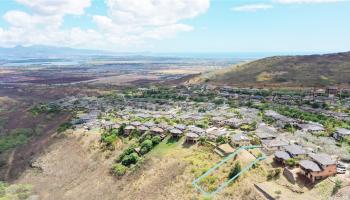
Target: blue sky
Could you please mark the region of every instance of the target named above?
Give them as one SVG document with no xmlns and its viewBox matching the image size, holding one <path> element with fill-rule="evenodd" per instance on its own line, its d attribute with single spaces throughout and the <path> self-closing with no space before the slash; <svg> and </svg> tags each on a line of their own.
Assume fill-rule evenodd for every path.
<svg viewBox="0 0 350 200">
<path fill-rule="evenodd" d="M 0 47 L 10 47 L 18 45 L 44 45 L 67 46 L 78 48 L 103 49 L 118 51 L 138 52 L 142 51 L 163 52 L 333 52 L 350 50 L 350 1 L 344 0 L 186 0 L 163 0 L 157 3 L 157 0 L 32 0 L 0 0 Z"/>
</svg>

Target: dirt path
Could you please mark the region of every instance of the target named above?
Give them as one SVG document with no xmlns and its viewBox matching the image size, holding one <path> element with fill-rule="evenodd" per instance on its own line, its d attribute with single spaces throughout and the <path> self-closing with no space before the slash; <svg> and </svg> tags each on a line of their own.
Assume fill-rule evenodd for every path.
<svg viewBox="0 0 350 200">
<path fill-rule="evenodd" d="M 13 150 L 10 154 L 7 162 L 7 166 L 8 166 L 6 170 L 5 176 L 5 180 L 8 180 L 9 179 L 9 175 L 12 168 L 13 160 L 14 160 L 15 152 L 17 150 Z"/>
</svg>

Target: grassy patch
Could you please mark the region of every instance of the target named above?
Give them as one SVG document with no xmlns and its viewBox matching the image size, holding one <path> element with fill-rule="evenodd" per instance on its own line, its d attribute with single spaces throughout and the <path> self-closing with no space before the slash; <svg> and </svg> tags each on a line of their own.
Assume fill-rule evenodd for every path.
<svg viewBox="0 0 350 200">
<path fill-rule="evenodd" d="M 6 183 L 2 182 L 0 182 L 0 198 L 1 200 L 20 199 L 28 199 L 32 193 L 32 186 L 30 185 L 18 184 L 14 184 L 10 185 Z"/>
<path fill-rule="evenodd" d="M 151 155 L 161 156 L 165 155 L 171 151 L 171 150 L 175 148 L 183 142 L 183 139 L 177 140 L 172 138 L 172 137 L 169 136 L 166 138 L 153 149 L 151 153 L 153 154 Z"/>
<path fill-rule="evenodd" d="M 5 151 L 16 147 L 19 145 L 25 144 L 25 143 L 29 141 L 30 137 L 32 137 L 34 133 L 34 132 L 32 129 L 22 128 L 19 129 L 14 129 L 14 130 L 10 132 L 10 134 L 3 136 L 0 139 L 0 153 L 4 152 Z"/>
</svg>

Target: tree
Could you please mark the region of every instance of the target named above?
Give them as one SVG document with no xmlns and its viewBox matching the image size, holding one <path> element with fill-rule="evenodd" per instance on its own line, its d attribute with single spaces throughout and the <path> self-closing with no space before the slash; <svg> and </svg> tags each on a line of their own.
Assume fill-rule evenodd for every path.
<svg viewBox="0 0 350 200">
<path fill-rule="evenodd" d="M 122 161 L 124 157 L 133 153 L 134 152 L 134 148 L 136 147 L 132 146 L 130 147 L 123 151 L 124 152 L 120 155 L 119 156 L 117 160 L 117 162 L 118 162 Z"/>
<path fill-rule="evenodd" d="M 338 180 L 337 181 L 336 179 L 335 184 L 332 191 L 332 195 L 336 194 L 338 191 L 342 186 L 342 181 Z"/>
<path fill-rule="evenodd" d="M 206 143 L 207 139 L 206 137 L 200 137 L 198 141 L 198 142 L 200 145 L 204 145 Z"/>
<path fill-rule="evenodd" d="M 119 128 L 118 131 L 119 136 L 120 135 L 124 135 L 125 131 L 124 130 L 126 126 L 127 125 L 123 123 Z"/>
<path fill-rule="evenodd" d="M 241 166 L 239 162 L 236 162 L 234 166 L 231 170 L 229 174 L 229 179 L 233 178 L 234 177 L 241 172 Z"/>
<path fill-rule="evenodd" d="M 227 138 L 224 136 L 220 136 L 216 138 L 216 143 L 221 144 L 227 143 Z"/>
<path fill-rule="evenodd" d="M 154 146 L 160 143 L 161 141 L 161 140 L 160 136 L 155 136 L 152 138 L 152 142 L 153 146 Z"/>
<path fill-rule="evenodd" d="M 116 175 L 117 176 L 122 176 L 126 173 L 127 169 L 124 165 L 117 163 L 119 164 L 114 164 L 111 170 L 112 174 Z"/>
<path fill-rule="evenodd" d="M 141 148 L 140 152 L 141 154 L 145 154 L 149 152 L 153 147 L 153 145 L 152 140 L 146 140 L 141 143 Z"/>
<path fill-rule="evenodd" d="M 285 161 L 288 166 L 290 167 L 294 167 L 297 163 L 297 162 L 294 158 L 290 158 Z"/>
<path fill-rule="evenodd" d="M 261 145 L 261 140 L 260 142 L 259 138 L 255 137 L 254 138 L 250 140 L 250 143 L 253 145 Z"/>
<path fill-rule="evenodd" d="M 126 166 L 130 166 L 132 164 L 136 164 L 138 162 L 139 158 L 137 154 L 136 153 L 132 153 L 129 155 L 124 156 L 124 157 L 121 162 L 122 165 Z"/>
</svg>

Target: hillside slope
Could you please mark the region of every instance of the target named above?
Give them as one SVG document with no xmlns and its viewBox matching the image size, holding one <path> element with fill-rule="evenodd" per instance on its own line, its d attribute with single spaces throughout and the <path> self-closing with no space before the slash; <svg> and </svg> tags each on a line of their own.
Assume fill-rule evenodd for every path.
<svg viewBox="0 0 350 200">
<path fill-rule="evenodd" d="M 340 85 L 340 84 L 349 86 L 350 82 L 350 52 L 342 53 L 319 55 L 297 56 L 282 56 L 270 57 L 234 66 L 230 68 L 203 74 L 188 81 L 190 83 L 210 83 L 216 85 L 251 86 L 273 86 L 302 87 L 320 87 L 330 85 Z"/>
</svg>

